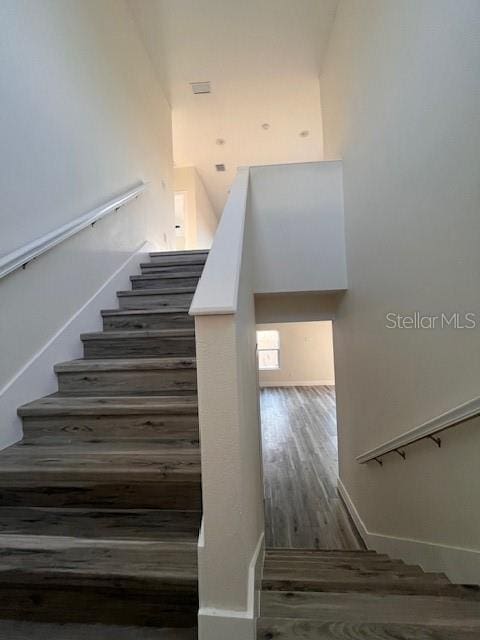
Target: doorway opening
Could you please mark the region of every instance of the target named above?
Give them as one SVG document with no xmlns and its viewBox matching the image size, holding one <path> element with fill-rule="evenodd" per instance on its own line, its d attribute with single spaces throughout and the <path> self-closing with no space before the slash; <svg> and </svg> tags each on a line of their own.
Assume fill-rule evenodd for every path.
<svg viewBox="0 0 480 640">
<path fill-rule="evenodd" d="M 266 533 L 266 547 L 337 549 L 365 549 L 364 545 L 337 491 L 338 469 L 338 455 L 332 321 L 279 323 L 257 326 L 257 337 L 264 474 Z"/>
<path fill-rule="evenodd" d="M 174 197 L 175 234 L 175 246 L 176 250 L 186 250 L 186 233 L 185 229 L 186 221 L 186 192 L 175 192 Z"/>
</svg>

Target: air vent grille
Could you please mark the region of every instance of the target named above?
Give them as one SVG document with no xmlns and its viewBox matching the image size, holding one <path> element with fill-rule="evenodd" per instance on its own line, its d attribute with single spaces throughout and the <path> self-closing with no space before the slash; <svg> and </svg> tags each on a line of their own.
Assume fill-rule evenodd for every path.
<svg viewBox="0 0 480 640">
<path fill-rule="evenodd" d="M 215 167 L 217 172 L 225 172 L 226 170 L 225 164 L 216 164 Z"/>
<path fill-rule="evenodd" d="M 194 82 L 190 83 L 194 94 L 206 94 L 211 93 L 211 87 L 210 82 L 206 81 L 204 82 Z"/>
</svg>

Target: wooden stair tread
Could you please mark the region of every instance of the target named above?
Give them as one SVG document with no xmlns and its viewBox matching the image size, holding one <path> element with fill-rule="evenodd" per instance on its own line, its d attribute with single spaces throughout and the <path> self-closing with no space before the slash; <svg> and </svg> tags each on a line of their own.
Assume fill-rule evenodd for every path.
<svg viewBox="0 0 480 640">
<path fill-rule="evenodd" d="M 168 251 L 150 252 L 149 255 L 152 258 L 156 257 L 171 256 L 192 256 L 203 255 L 207 256 L 210 250 L 206 249 L 195 249 L 193 250 L 176 250 Z"/>
<path fill-rule="evenodd" d="M 206 260 L 202 258 L 197 258 L 193 257 L 187 260 L 170 259 L 166 258 L 162 260 L 153 262 L 140 263 L 140 268 L 142 273 L 166 273 L 164 274 L 173 273 L 190 273 L 193 271 L 198 271 L 203 270 Z"/>
<path fill-rule="evenodd" d="M 334 562 L 314 563 L 307 565 L 274 566 L 270 563 L 265 565 L 264 570 L 264 579 L 280 579 L 305 580 L 314 579 L 318 580 L 324 577 L 333 576 L 346 577 L 351 576 L 359 579 L 374 576 L 383 576 L 387 573 L 399 576 L 423 576 L 426 574 L 417 566 L 407 565 L 400 563 L 393 563 L 384 562 L 370 563 L 359 560 L 355 562 Z M 442 574 L 435 574 L 440 576 L 442 580 L 447 580 Z"/>
<path fill-rule="evenodd" d="M 461 625 L 446 627 L 420 625 L 388 624 L 320 621 L 309 619 L 297 619 L 277 617 L 266 617 L 260 619 L 258 623 L 257 640 L 478 640 L 478 631 L 465 630 Z"/>
<path fill-rule="evenodd" d="M 200 278 L 202 274 L 202 269 L 194 270 L 196 271 L 173 273 L 154 273 L 133 275 L 129 277 L 131 281 L 167 280 L 172 280 L 190 278 Z"/>
<path fill-rule="evenodd" d="M 41 622 L 31 622 L 12 620 L 0 620 L 0 636 L 6 640 L 24 640 L 28 639 L 39 640 L 163 640 L 197 640 L 196 628 L 157 628 L 141 626 L 121 626 L 117 624 L 102 624 L 68 623 L 56 624 Z"/>
<path fill-rule="evenodd" d="M 56 373 L 67 372 L 97 371 L 142 370 L 181 369 L 196 369 L 196 358 L 192 357 L 160 357 L 158 358 L 129 358 L 107 359 L 79 359 L 57 364 L 55 365 L 54 369 Z"/>
<path fill-rule="evenodd" d="M 184 481 L 197 482 L 200 478 L 200 453 L 198 448 L 167 448 L 148 441 L 141 443 L 112 443 L 107 452 L 101 445 L 96 449 L 94 444 L 71 444 L 62 448 L 20 444 L 12 446 L 2 452 L 2 464 L 0 468 L 0 485 L 7 481 L 29 485 L 30 481 L 37 484 L 42 477 L 61 483 L 67 483 L 79 479 L 94 482 L 108 482 L 121 480 L 125 482 L 160 482 L 167 478 L 182 477 Z"/>
<path fill-rule="evenodd" d="M 465 598 L 478 601 L 480 607 L 480 593 L 462 585 L 453 585 L 447 580 L 436 574 L 419 576 L 405 575 L 397 575 L 393 573 L 387 573 L 382 576 L 367 576 L 363 578 L 354 578 L 350 576 L 340 576 L 336 575 L 326 576 L 316 579 L 284 579 L 264 578 L 262 585 L 263 591 L 273 591 L 333 593 L 351 593 L 349 592 L 383 595 L 389 594 L 416 595 L 447 596 L 454 598 Z"/>
<path fill-rule="evenodd" d="M 149 540 L 163 541 L 171 539 L 196 543 L 201 519 L 201 512 L 193 511 L 146 509 L 141 510 L 129 509 L 83 509 L 24 507 L 0 507 L 0 534 L 19 535 L 30 535 L 33 529 L 38 536 L 71 536 L 73 532 L 76 538 L 105 538 L 111 540 Z"/>
<path fill-rule="evenodd" d="M 273 548 L 266 548 L 265 553 L 265 558 L 283 558 L 304 557 L 309 559 L 317 557 L 328 557 L 328 558 L 341 556 L 352 557 L 368 557 L 389 558 L 388 554 L 382 554 L 372 550 L 344 549 L 329 549 L 307 548 L 293 548 L 275 547 Z"/>
<path fill-rule="evenodd" d="M 176 329 L 138 330 L 120 330 L 104 332 L 102 331 L 87 333 L 83 333 L 80 337 L 82 341 L 97 340 L 107 340 L 126 338 L 124 339 L 147 338 L 158 338 L 181 337 L 185 337 L 194 339 L 195 335 L 194 328 L 190 329 Z"/>
<path fill-rule="evenodd" d="M 195 414 L 198 409 L 198 401 L 196 396 L 114 396 L 110 397 L 48 396 L 24 405 L 18 409 L 18 414 L 23 417 L 41 415 L 53 416 L 64 415 L 119 415 L 130 414 L 175 413 Z"/>
<path fill-rule="evenodd" d="M 418 624 L 442 626 L 455 626 L 480 632 L 480 608 L 478 600 L 445 596 L 347 593 L 336 593 L 263 591 L 261 601 L 261 615 L 267 617 L 279 617 L 300 618 L 351 623 L 377 623 Z"/>
<path fill-rule="evenodd" d="M 102 583 L 108 586 L 114 576 L 116 586 L 125 586 L 121 579 L 136 578 L 138 589 L 147 583 L 151 589 L 156 586 L 160 588 L 164 582 L 173 583 L 185 582 L 194 588 L 197 580 L 197 546 L 195 541 L 170 541 L 93 539 L 72 537 L 32 535 L 12 535 L 0 534 L 0 583 L 6 580 L 13 584 L 17 580 L 23 583 L 30 577 L 34 580 L 40 572 L 50 584 L 55 579 L 61 583 L 75 584 L 75 579 L 80 579 L 83 586 L 95 583 L 96 588 Z"/>
<path fill-rule="evenodd" d="M 154 288 L 118 291 L 116 295 L 119 297 L 152 296 L 166 296 L 174 294 L 181 294 L 194 293 L 197 287 L 175 287 L 177 288 L 163 289 L 162 288 L 158 289 Z"/>
<path fill-rule="evenodd" d="M 188 316 L 188 311 L 183 307 L 169 307 L 167 308 L 160 308 L 156 309 L 152 308 L 146 309 L 110 309 L 101 311 L 101 315 L 104 317 L 129 316 L 150 316 L 159 314 L 172 315 L 184 314 Z"/>
</svg>

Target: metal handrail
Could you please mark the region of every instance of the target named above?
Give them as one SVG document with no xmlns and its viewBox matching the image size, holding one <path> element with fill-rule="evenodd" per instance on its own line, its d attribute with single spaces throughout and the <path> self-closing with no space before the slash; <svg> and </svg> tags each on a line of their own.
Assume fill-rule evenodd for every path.
<svg viewBox="0 0 480 640">
<path fill-rule="evenodd" d="M 144 192 L 147 186 L 144 182 L 140 182 L 134 187 L 127 190 L 98 207 L 76 218 L 70 222 L 56 229 L 0 258 L 0 279 L 18 269 L 26 266 L 30 262 L 47 251 L 89 226 L 93 226 L 97 221 L 124 206 Z"/>
<path fill-rule="evenodd" d="M 437 434 L 480 416 L 480 398 L 475 398 L 444 413 L 372 449 L 367 451 L 356 457 L 356 461 L 362 464 L 372 461 L 375 461 L 381 465 L 383 464 L 382 458 L 391 453 L 396 453 L 404 459 L 406 458 L 405 448 L 415 443 L 425 439 L 429 439 L 441 448 L 442 440 Z"/>
</svg>

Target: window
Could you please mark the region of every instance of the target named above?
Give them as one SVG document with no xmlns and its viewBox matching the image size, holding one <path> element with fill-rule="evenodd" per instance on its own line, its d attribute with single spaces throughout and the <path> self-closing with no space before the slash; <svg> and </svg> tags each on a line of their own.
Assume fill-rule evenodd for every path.
<svg viewBox="0 0 480 640">
<path fill-rule="evenodd" d="M 263 331 L 257 331 L 258 361 L 260 370 L 274 370 L 280 368 L 279 356 L 280 348 L 279 332 L 275 330 L 267 330 Z"/>
</svg>

